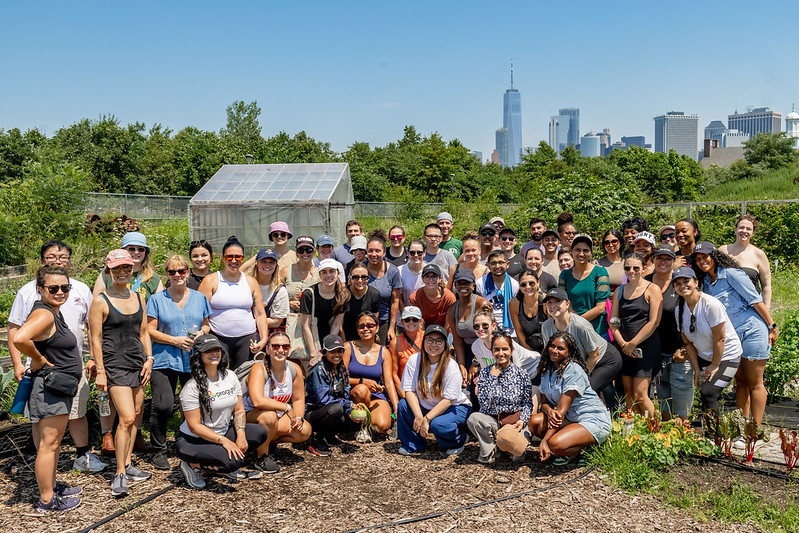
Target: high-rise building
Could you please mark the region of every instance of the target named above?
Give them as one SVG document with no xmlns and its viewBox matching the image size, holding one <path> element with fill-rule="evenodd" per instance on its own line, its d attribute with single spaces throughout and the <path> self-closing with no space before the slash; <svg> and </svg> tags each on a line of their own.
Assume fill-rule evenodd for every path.
<svg viewBox="0 0 799 533">
<path fill-rule="evenodd" d="M 799 114 L 792 110 L 792 112 L 787 115 L 786 120 L 786 131 L 788 136 L 794 138 L 794 147 L 799 150 Z"/>
<path fill-rule="evenodd" d="M 637 146 L 646 149 L 647 147 L 645 140 L 645 136 L 622 136 L 621 139 L 622 143 L 627 147 L 633 146 Z"/>
<path fill-rule="evenodd" d="M 695 114 L 686 115 L 685 113 L 672 111 L 660 116 L 654 117 L 655 127 L 655 152 L 663 152 L 667 153 L 671 150 L 696 160 L 698 159 L 699 116 Z"/>
<path fill-rule="evenodd" d="M 521 162 L 522 143 L 521 118 L 521 100 L 519 91 L 513 88 L 513 67 L 511 62 L 511 87 L 505 93 L 503 99 L 503 128 L 497 130 L 496 137 L 497 143 L 496 148 L 499 152 L 503 167 L 513 167 L 517 165 Z M 506 155 L 503 160 L 503 149 L 500 145 L 501 140 L 505 145 L 504 150 Z M 505 130 L 504 136 L 500 136 L 501 130 Z"/>
<path fill-rule="evenodd" d="M 727 128 L 722 121 L 715 120 L 711 122 L 704 130 L 704 135 L 703 139 L 720 139 L 721 135 L 727 131 Z"/>
<path fill-rule="evenodd" d="M 480 151 L 472 151 L 471 154 L 478 162 L 483 163 L 483 153 Z"/>
<path fill-rule="evenodd" d="M 495 135 L 495 141 L 496 151 L 498 152 L 499 162 L 502 167 L 509 167 L 509 137 L 507 128 L 501 128 L 496 130 Z"/>
<path fill-rule="evenodd" d="M 728 129 L 736 129 L 742 133 L 748 133 L 752 138 L 758 133 L 778 133 L 782 131 L 781 123 L 782 117 L 781 113 L 771 110 L 767 107 L 753 109 L 745 113 L 738 113 L 737 111 L 733 114 L 728 116 Z"/>
<path fill-rule="evenodd" d="M 602 155 L 601 148 L 601 140 L 600 136 L 593 132 L 589 132 L 581 138 L 580 149 L 581 155 L 584 157 L 599 157 Z"/>
<path fill-rule="evenodd" d="M 559 153 L 569 146 L 577 147 L 580 141 L 579 128 L 579 109 L 574 108 L 559 109 L 559 115 L 552 116 L 549 123 L 549 144 L 555 151 Z"/>
<path fill-rule="evenodd" d="M 602 156 L 606 156 L 612 143 L 611 136 L 611 130 L 608 128 L 604 128 L 602 133 L 598 133 L 600 140 L 600 150 Z"/>
<path fill-rule="evenodd" d="M 559 115 L 562 116 L 568 117 L 568 127 L 567 140 L 566 138 L 567 145 L 577 146 L 580 141 L 580 112 L 578 108 L 565 108 L 559 110 Z"/>
</svg>

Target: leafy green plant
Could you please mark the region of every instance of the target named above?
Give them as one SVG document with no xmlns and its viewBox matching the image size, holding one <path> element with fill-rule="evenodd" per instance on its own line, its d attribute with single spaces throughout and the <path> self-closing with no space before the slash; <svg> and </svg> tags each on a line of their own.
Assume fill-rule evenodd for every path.
<svg viewBox="0 0 799 533">
<path fill-rule="evenodd" d="M 793 311 L 787 315 L 781 328 L 779 337 L 772 349 L 770 358 L 764 373 L 764 383 L 771 400 L 786 395 L 799 377 L 799 312 Z"/>
</svg>

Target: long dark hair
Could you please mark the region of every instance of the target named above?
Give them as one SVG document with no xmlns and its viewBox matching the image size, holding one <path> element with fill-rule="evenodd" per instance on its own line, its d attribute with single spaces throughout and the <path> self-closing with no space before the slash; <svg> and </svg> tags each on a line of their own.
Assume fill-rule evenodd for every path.
<svg viewBox="0 0 799 533">
<path fill-rule="evenodd" d="M 588 374 L 588 369 L 580 356 L 577 341 L 571 333 L 564 331 L 556 331 L 553 335 L 542 352 L 536 375 L 537 377 L 541 377 L 546 370 L 553 371 L 558 375 L 558 379 L 562 378 L 564 372 L 569 363 L 573 362 L 577 364 Z M 553 343 L 557 338 L 562 338 L 568 350 L 568 355 L 560 366 L 556 369 L 549 355 L 549 350 Z"/>
<path fill-rule="evenodd" d="M 208 378 L 202 360 L 202 353 L 197 350 L 193 350 L 189 360 L 191 374 L 196 383 L 198 392 L 200 407 L 201 419 L 207 415 L 210 416 L 212 410 L 210 397 L 208 393 Z M 224 346 L 221 346 L 221 356 L 220 361 L 217 367 L 221 378 L 225 378 L 229 362 L 229 356 Z"/>
<path fill-rule="evenodd" d="M 718 250 L 712 250 L 708 255 L 713 259 L 717 273 L 719 268 L 724 268 L 741 269 L 741 265 L 732 257 Z M 696 254 L 691 254 L 689 261 L 689 266 L 691 266 L 695 273 L 699 284 L 699 290 L 703 289 L 707 273 L 696 266 Z"/>
<path fill-rule="evenodd" d="M 537 273 L 533 270 L 528 268 L 524 268 L 518 275 L 518 280 L 521 281 L 521 278 L 525 276 L 533 276 L 536 280 L 538 284 L 539 281 L 539 277 Z M 520 289 L 516 294 L 516 298 L 520 301 L 518 302 L 523 302 L 524 298 L 524 295 Z M 540 284 L 539 286 L 539 293 L 540 291 Z"/>
<path fill-rule="evenodd" d="M 611 235 L 615 237 L 619 240 L 619 256 L 622 257 L 624 253 L 626 247 L 626 243 L 621 232 L 615 228 L 611 228 L 606 231 L 603 235 L 602 240 L 602 247 L 603 251 L 607 254 L 604 242 L 608 235 Z"/>
<path fill-rule="evenodd" d="M 264 363 L 266 371 L 265 379 L 269 379 L 271 388 L 274 390 L 277 384 L 273 376 L 273 373 L 271 360 L 271 356 L 267 353 L 264 359 Z M 283 331 L 277 330 L 270 334 L 267 341 L 267 348 L 274 337 L 283 336 L 291 342 L 291 340 L 287 333 Z M 287 372 L 290 372 L 288 366 L 293 363 L 287 358 L 285 363 Z"/>
</svg>

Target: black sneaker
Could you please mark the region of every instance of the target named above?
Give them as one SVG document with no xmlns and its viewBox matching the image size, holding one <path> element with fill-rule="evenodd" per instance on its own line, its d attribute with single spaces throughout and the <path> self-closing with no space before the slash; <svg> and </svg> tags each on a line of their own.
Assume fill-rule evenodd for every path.
<svg viewBox="0 0 799 533">
<path fill-rule="evenodd" d="M 315 438 L 310 440 L 307 448 L 310 453 L 317 456 L 321 456 L 326 457 L 331 456 L 332 452 L 329 447 L 324 438 Z"/>
<path fill-rule="evenodd" d="M 254 465 L 255 468 L 265 473 L 275 473 L 279 472 L 280 466 L 276 462 L 274 458 L 271 454 L 266 454 L 255 462 Z"/>
<path fill-rule="evenodd" d="M 44 504 L 40 498 L 36 510 L 38 513 L 45 514 L 59 512 L 64 512 L 72 510 L 79 506 L 81 502 L 81 499 L 76 497 L 61 497 L 58 493 L 54 493 L 50 502 Z"/>
<path fill-rule="evenodd" d="M 328 446 L 340 446 L 343 444 L 342 441 L 332 434 L 328 435 L 326 435 L 322 438 Z"/>
<path fill-rule="evenodd" d="M 168 460 L 168 455 L 166 450 L 158 450 L 153 457 L 152 463 L 155 468 L 161 470 L 170 470 L 171 467 Z"/>
<path fill-rule="evenodd" d="M 72 497 L 77 495 L 82 492 L 82 488 L 78 487 L 70 486 L 65 483 L 58 481 L 53 489 L 55 493 L 62 497 Z"/>
</svg>

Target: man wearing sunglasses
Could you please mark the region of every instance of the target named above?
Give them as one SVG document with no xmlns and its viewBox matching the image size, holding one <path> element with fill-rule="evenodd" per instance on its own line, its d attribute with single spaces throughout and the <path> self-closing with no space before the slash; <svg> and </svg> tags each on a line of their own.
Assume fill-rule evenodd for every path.
<svg viewBox="0 0 799 533">
<path fill-rule="evenodd" d="M 659 233 L 660 242 L 671 247 L 671 249 L 675 252 L 679 250 L 679 246 L 676 239 L 676 229 L 674 225 L 667 225 L 660 228 Z"/>
<path fill-rule="evenodd" d="M 488 257 L 491 252 L 499 248 L 496 228 L 493 223 L 488 222 L 481 225 L 479 229 L 480 255 L 480 263 L 487 264 Z"/>
<path fill-rule="evenodd" d="M 94 361 L 90 360 L 87 364 L 72 403 L 73 407 L 69 415 L 69 430 L 76 447 L 76 457 L 72 467 L 84 473 L 98 473 L 108 466 L 90 451 L 88 427 L 86 416 L 87 404 L 89 397 L 89 386 L 88 379 L 94 378 L 95 370 Z M 20 381 L 29 365 L 31 361 L 22 362 L 21 354 L 14 344 L 14 339 L 18 330 L 26 321 L 35 302 L 40 299 L 35 280 L 26 284 L 17 292 L 9 314 L 8 327 L 9 350 L 13 363 L 15 378 Z M 71 286 L 66 302 L 61 306 L 60 310 L 69 329 L 75 335 L 79 346 L 83 347 L 85 335 L 84 326 L 88 327 L 89 310 L 92 300 L 92 293 L 87 285 L 76 279 L 68 278 Z M 69 245 L 57 240 L 51 240 L 44 243 L 40 250 L 41 264 L 63 266 L 68 272 L 70 267 L 71 249 Z M 35 443 L 39 442 L 38 431 L 38 423 L 33 423 L 32 427 Z"/>
<path fill-rule="evenodd" d="M 506 273 L 518 281 L 518 276 L 525 267 L 525 263 L 523 257 L 515 252 L 515 246 L 517 242 L 515 231 L 508 226 L 499 231 L 499 241 L 500 249 L 503 251 L 508 262 L 508 266 Z"/>
<path fill-rule="evenodd" d="M 441 229 L 442 233 L 442 239 L 439 245 L 443 249 L 451 252 L 456 259 L 460 257 L 463 247 L 463 243 L 461 240 L 457 239 L 452 236 L 453 223 L 453 219 L 451 214 L 447 212 L 442 212 L 437 215 L 437 223 Z"/>
<path fill-rule="evenodd" d="M 426 226 L 424 230 L 424 240 L 426 244 L 426 253 L 424 257 L 425 264 L 436 264 L 439 268 L 442 274 L 443 281 L 446 283 L 450 271 L 453 266 L 457 264 L 457 260 L 454 255 L 450 251 L 440 248 L 440 244 L 442 241 L 443 232 L 440 226 L 434 222 Z"/>
</svg>

